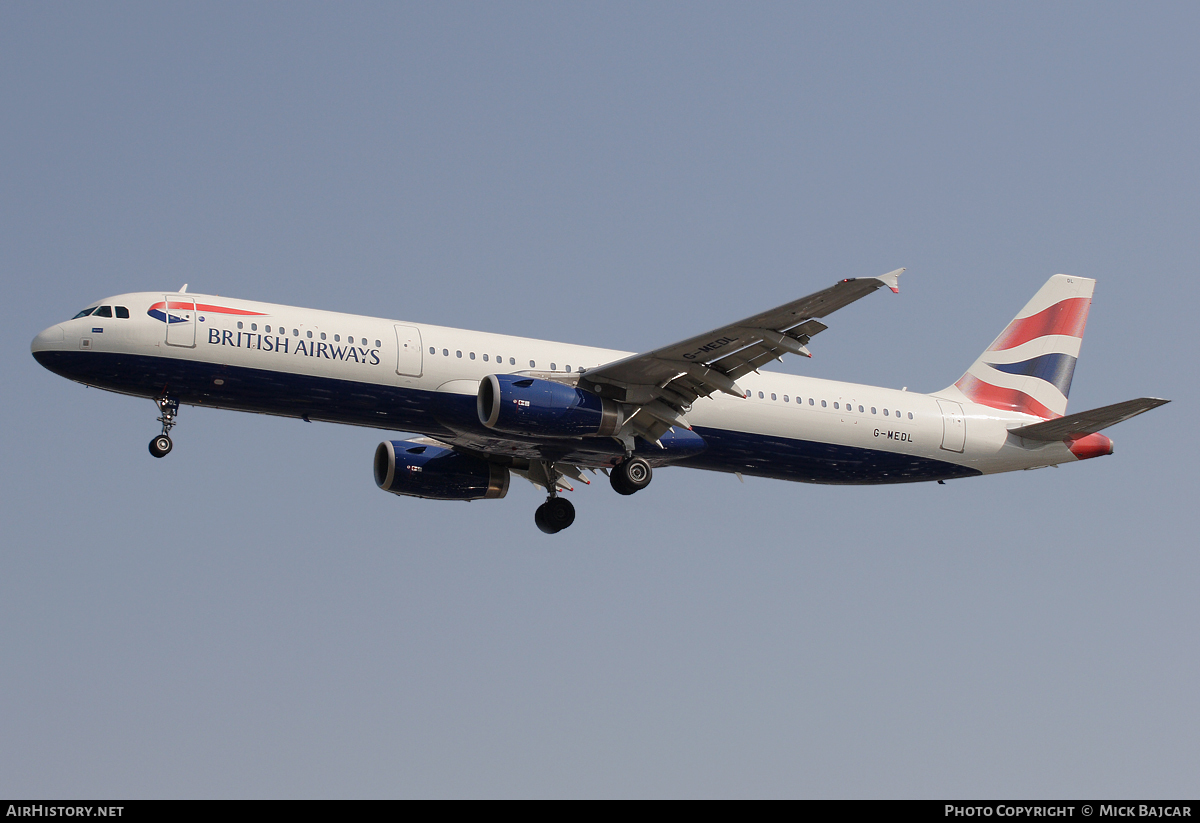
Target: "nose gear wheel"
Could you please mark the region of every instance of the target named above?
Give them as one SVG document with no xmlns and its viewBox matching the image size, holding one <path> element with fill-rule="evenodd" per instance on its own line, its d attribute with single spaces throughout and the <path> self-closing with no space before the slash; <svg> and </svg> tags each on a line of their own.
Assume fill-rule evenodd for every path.
<svg viewBox="0 0 1200 823">
<path fill-rule="evenodd" d="M 172 450 L 173 442 L 169 436 L 169 431 L 175 426 L 178 413 L 178 401 L 165 395 L 154 400 L 160 411 L 160 417 L 156 419 L 162 424 L 162 433 L 154 438 L 149 445 L 150 454 L 156 458 L 162 458 Z"/>
</svg>

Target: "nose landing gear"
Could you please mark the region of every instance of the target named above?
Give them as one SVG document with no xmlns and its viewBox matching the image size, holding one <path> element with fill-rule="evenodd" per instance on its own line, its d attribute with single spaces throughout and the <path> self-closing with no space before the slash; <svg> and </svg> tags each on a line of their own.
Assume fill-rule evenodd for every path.
<svg viewBox="0 0 1200 823">
<path fill-rule="evenodd" d="M 160 411 L 161 415 L 157 420 L 162 423 L 162 433 L 151 440 L 149 446 L 150 454 L 156 458 L 162 458 L 172 450 L 173 444 L 168 432 L 175 426 L 178 412 L 178 401 L 164 395 L 154 400 Z"/>
<path fill-rule="evenodd" d="M 170 437 L 164 434 L 155 437 L 150 443 L 149 448 L 150 454 L 157 458 L 163 457 L 170 452 L 173 447 L 173 443 Z"/>
</svg>

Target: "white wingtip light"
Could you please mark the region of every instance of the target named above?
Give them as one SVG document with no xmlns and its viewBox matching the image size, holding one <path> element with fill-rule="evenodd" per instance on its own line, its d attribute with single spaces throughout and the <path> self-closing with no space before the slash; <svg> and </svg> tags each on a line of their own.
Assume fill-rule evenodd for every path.
<svg viewBox="0 0 1200 823">
<path fill-rule="evenodd" d="M 890 288 L 893 293 L 899 293 L 898 283 L 898 279 L 901 274 L 906 271 L 906 268 L 900 268 L 876 278 Z"/>
</svg>

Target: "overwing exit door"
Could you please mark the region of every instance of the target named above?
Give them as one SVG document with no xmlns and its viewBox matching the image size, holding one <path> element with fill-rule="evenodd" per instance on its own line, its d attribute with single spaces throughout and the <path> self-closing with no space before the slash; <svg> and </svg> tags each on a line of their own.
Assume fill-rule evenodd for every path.
<svg viewBox="0 0 1200 823">
<path fill-rule="evenodd" d="M 396 373 L 400 375 L 419 377 L 422 373 L 423 362 L 421 334 L 418 328 L 405 325 L 396 324 L 395 328 L 398 350 Z"/>
</svg>

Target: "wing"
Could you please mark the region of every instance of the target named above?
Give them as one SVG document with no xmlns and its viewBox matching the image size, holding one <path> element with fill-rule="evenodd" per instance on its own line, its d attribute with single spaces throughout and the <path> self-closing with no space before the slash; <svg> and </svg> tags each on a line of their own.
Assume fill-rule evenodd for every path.
<svg viewBox="0 0 1200 823">
<path fill-rule="evenodd" d="M 735 380 L 788 353 L 811 356 L 806 347 L 811 338 L 828 327 L 818 320 L 884 286 L 898 293 L 898 278 L 903 268 L 878 277 L 847 279 L 821 291 L 726 326 L 647 353 L 635 355 L 586 371 L 580 378 L 580 385 L 603 396 L 637 407 L 626 419 L 636 433 L 654 442 L 676 424 L 689 428 L 683 415 L 695 400 L 720 391 L 738 397 L 745 396 Z"/>
</svg>

